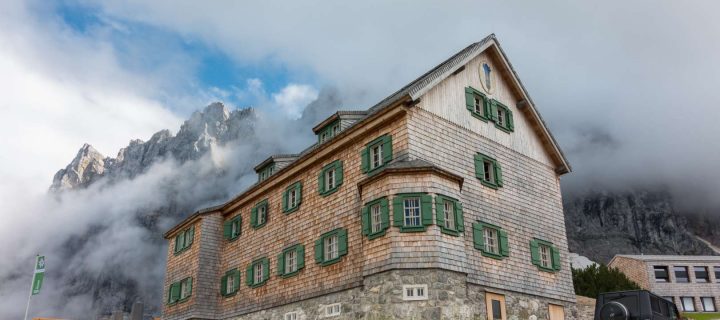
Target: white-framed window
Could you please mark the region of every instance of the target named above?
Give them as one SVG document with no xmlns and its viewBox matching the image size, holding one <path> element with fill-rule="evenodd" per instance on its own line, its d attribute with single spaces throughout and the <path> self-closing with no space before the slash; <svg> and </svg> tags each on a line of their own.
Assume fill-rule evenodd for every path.
<svg viewBox="0 0 720 320">
<path fill-rule="evenodd" d="M 716 312 L 716 309 L 715 302 L 713 297 L 701 297 L 701 303 L 703 307 L 703 311 L 708 312 Z"/>
<path fill-rule="evenodd" d="M 481 97 L 475 96 L 474 99 L 474 111 L 479 114 L 483 115 L 484 114 L 483 105 L 483 100 L 479 98 Z"/>
<path fill-rule="evenodd" d="M 382 228 L 381 207 L 382 206 L 378 203 L 371 206 L 370 209 L 371 229 L 371 233 L 375 233 L 380 231 Z"/>
<path fill-rule="evenodd" d="M 683 311 L 691 312 L 695 312 L 696 311 L 694 303 L 694 298 L 692 297 L 680 297 L 681 300 Z"/>
<path fill-rule="evenodd" d="M 288 206 L 289 208 L 293 208 L 297 206 L 297 189 L 293 188 L 293 189 L 289 191 L 288 198 Z"/>
<path fill-rule="evenodd" d="M 428 300 L 428 288 L 426 284 L 421 285 L 403 285 L 403 300 L 409 301 L 424 300 Z"/>
<path fill-rule="evenodd" d="M 341 314 L 342 310 L 342 308 L 341 303 L 336 303 L 334 304 L 326 305 L 324 309 L 324 316 L 327 317 L 336 316 Z"/>
<path fill-rule="evenodd" d="M 297 311 L 292 311 L 294 312 L 289 312 L 284 314 L 283 320 L 297 320 L 299 319 L 299 315 Z"/>
<path fill-rule="evenodd" d="M 180 300 L 187 298 L 191 295 L 191 284 L 192 278 L 187 278 L 180 282 Z"/>
<path fill-rule="evenodd" d="M 226 291 L 224 292 L 230 293 L 234 293 L 236 290 L 236 281 L 233 275 L 232 277 L 228 277 L 226 281 Z"/>
<path fill-rule="evenodd" d="M 505 110 L 501 108 L 497 108 L 497 125 L 504 126 L 506 125 L 506 114 Z"/>
<path fill-rule="evenodd" d="M 330 190 L 335 188 L 336 186 L 335 171 L 334 169 L 330 169 L 325 172 L 325 190 Z"/>
<path fill-rule="evenodd" d="M 485 160 L 484 162 L 483 160 L 484 176 L 484 180 L 487 182 L 491 183 L 495 183 L 494 170 L 493 163 L 490 161 Z"/>
<path fill-rule="evenodd" d="M 263 205 L 257 208 L 257 224 L 260 225 L 265 223 L 267 218 L 267 205 Z"/>
<path fill-rule="evenodd" d="M 491 253 L 495 254 L 499 254 L 498 237 L 498 233 L 496 229 L 490 228 L 483 228 L 483 235 L 484 239 L 485 251 Z"/>
<path fill-rule="evenodd" d="M 544 244 L 539 244 L 538 249 L 539 247 L 540 255 L 540 261 L 541 267 L 548 268 L 552 268 L 552 264 L 551 249 L 550 247 Z"/>
<path fill-rule="evenodd" d="M 332 131 L 332 136 L 336 136 L 339 133 L 340 129 L 340 124 L 335 124 L 334 126 L 333 124 Z"/>
<path fill-rule="evenodd" d="M 320 141 L 321 143 L 325 142 L 328 138 L 328 133 L 325 131 L 326 132 L 322 132 L 320 136 Z"/>
<path fill-rule="evenodd" d="M 384 144 L 380 143 L 376 145 L 371 147 L 370 152 L 370 170 L 374 169 L 383 165 L 383 157 L 382 150 L 383 145 Z"/>
<path fill-rule="evenodd" d="M 421 226 L 421 216 L 420 197 L 408 197 L 403 200 L 404 208 L 404 226 L 407 227 Z"/>
<path fill-rule="evenodd" d="M 337 235 L 333 235 L 326 238 L 325 237 L 324 244 L 324 260 L 327 261 L 335 259 L 339 257 L 338 244 L 338 237 Z"/>
<path fill-rule="evenodd" d="M 453 202 L 449 201 L 443 201 L 443 206 L 444 224 L 446 229 L 455 230 L 456 228 L 454 206 Z"/>
<path fill-rule="evenodd" d="M 265 272 L 263 263 L 257 262 L 253 267 L 253 283 L 255 284 L 259 284 L 263 282 L 264 278 L 264 272 Z"/>
<path fill-rule="evenodd" d="M 284 261 L 285 265 L 285 274 L 289 274 L 294 272 L 298 270 L 297 257 L 297 253 L 294 249 L 285 253 Z"/>
</svg>

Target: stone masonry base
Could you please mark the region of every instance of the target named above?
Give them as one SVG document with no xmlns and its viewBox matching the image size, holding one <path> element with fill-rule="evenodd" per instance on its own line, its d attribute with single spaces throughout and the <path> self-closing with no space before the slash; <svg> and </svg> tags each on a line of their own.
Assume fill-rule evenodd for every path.
<svg viewBox="0 0 720 320">
<path fill-rule="evenodd" d="M 494 289 L 467 283 L 465 274 L 437 269 L 404 269 L 388 271 L 366 277 L 362 286 L 247 314 L 230 317 L 226 319 L 249 320 L 283 319 L 286 313 L 297 312 L 297 320 L 332 319 L 366 319 L 370 320 L 395 319 L 487 319 L 485 296 L 486 292 L 505 295 L 507 320 L 548 320 L 548 303 L 565 306 L 565 320 L 577 320 L 577 311 L 574 303 Z M 418 285 L 428 285 L 428 299 L 419 301 L 403 301 L 403 285 Z M 341 315 L 325 317 L 325 305 L 341 303 Z"/>
</svg>

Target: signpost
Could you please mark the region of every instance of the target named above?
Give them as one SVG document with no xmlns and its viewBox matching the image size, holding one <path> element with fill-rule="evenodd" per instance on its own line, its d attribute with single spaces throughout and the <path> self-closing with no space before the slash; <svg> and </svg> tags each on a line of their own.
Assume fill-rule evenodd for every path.
<svg viewBox="0 0 720 320">
<path fill-rule="evenodd" d="M 40 290 L 42 286 L 44 278 L 45 266 L 45 257 L 43 256 L 37 255 L 36 258 L 34 271 L 31 286 L 31 290 L 29 295 L 24 319 L 27 320 L 28 315 L 30 306 L 31 297 L 40 293 Z"/>
</svg>

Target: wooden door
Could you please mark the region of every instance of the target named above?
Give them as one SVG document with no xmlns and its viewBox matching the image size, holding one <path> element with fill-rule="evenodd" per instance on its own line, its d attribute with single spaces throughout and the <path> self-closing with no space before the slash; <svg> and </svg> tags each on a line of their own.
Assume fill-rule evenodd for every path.
<svg viewBox="0 0 720 320">
<path fill-rule="evenodd" d="M 506 320 L 507 318 L 506 310 L 505 305 L 505 298 L 503 295 L 486 292 L 486 304 L 487 308 L 488 320 Z"/>
<path fill-rule="evenodd" d="M 564 314 L 564 307 L 559 305 L 549 304 L 549 319 L 552 320 L 563 320 L 565 319 Z"/>
</svg>

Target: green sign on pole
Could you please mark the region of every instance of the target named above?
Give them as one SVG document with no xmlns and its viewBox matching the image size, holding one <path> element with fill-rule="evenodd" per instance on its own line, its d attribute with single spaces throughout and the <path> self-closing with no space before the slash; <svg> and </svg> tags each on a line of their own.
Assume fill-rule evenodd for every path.
<svg viewBox="0 0 720 320">
<path fill-rule="evenodd" d="M 36 260 L 36 264 L 34 274 L 31 295 L 35 295 L 39 294 L 44 279 L 45 263 L 45 256 L 37 256 Z"/>
</svg>

